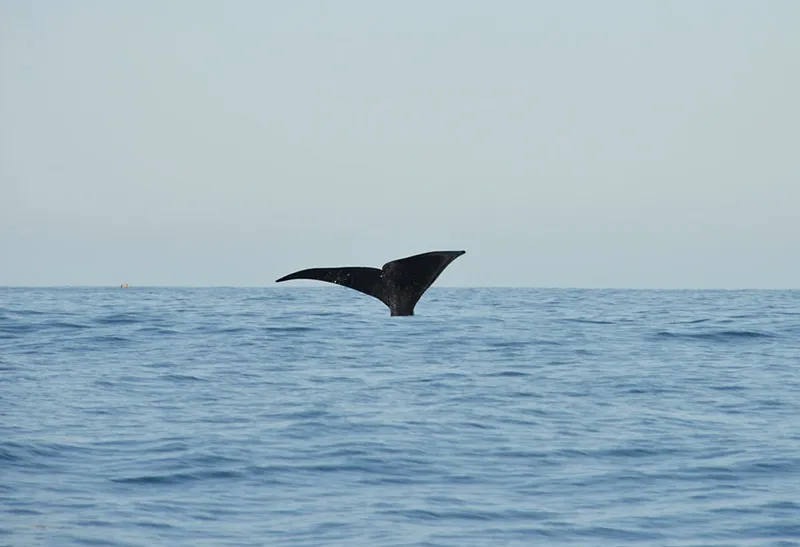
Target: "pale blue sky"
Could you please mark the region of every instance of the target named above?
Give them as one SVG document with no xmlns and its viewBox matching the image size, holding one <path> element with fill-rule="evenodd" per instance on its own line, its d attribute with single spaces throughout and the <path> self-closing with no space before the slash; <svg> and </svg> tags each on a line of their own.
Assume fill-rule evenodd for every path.
<svg viewBox="0 0 800 547">
<path fill-rule="evenodd" d="M 800 287 L 800 2 L 794 1 L 366 1 L 0 1 L 0 285 L 270 285 L 281 275 L 310 266 L 370 265 L 432 249 L 467 249 L 436 285 L 707 288 Z"/>
</svg>

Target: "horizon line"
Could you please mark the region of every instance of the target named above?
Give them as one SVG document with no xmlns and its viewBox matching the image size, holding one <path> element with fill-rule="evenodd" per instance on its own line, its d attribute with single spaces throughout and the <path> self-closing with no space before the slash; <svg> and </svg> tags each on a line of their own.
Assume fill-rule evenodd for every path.
<svg viewBox="0 0 800 547">
<path fill-rule="evenodd" d="M 610 290 L 633 291 L 726 291 L 730 292 L 739 291 L 798 291 L 800 287 L 660 287 L 656 286 L 648 287 L 600 286 L 595 287 L 587 286 L 545 286 L 523 285 L 441 285 L 428 289 L 523 289 L 546 290 Z M 67 289 L 71 288 L 94 289 L 133 289 L 137 288 L 148 289 L 253 289 L 288 290 L 299 290 L 313 288 L 326 289 L 323 285 L 281 286 L 255 285 L 161 285 L 153 284 L 131 285 L 124 287 L 112 285 L 0 285 L 0 289 Z"/>
</svg>

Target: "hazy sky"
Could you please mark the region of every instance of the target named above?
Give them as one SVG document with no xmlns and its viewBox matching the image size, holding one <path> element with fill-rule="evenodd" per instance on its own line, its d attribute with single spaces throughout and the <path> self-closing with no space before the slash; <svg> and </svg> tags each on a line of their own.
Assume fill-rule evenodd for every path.
<svg viewBox="0 0 800 547">
<path fill-rule="evenodd" d="M 0 0 L 0 285 L 270 285 L 281 275 L 310 266 L 371 265 L 433 249 L 466 249 L 436 285 L 707 288 L 800 287 L 800 1 L 403 1 L 62 1 Z"/>
</svg>

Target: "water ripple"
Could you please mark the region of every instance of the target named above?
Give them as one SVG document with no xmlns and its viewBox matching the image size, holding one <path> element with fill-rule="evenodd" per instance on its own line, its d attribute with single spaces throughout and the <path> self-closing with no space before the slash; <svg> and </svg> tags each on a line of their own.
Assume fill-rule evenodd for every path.
<svg viewBox="0 0 800 547">
<path fill-rule="evenodd" d="M 800 293 L 788 291 L 609 291 L 521 289 L 434 289 L 420 303 L 415 318 L 389 318 L 379 304 L 349 292 L 318 289 L 1 289 L 0 300 L 0 545 L 597 545 L 792 545 L 800 543 L 800 434 L 794 424 L 799 413 Z"/>
</svg>

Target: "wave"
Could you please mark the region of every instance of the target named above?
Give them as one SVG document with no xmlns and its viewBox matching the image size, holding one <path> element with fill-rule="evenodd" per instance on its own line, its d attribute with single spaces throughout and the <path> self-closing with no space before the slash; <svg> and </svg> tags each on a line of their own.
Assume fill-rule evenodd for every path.
<svg viewBox="0 0 800 547">
<path fill-rule="evenodd" d="M 127 343 L 133 341 L 129 338 L 124 337 L 116 335 L 97 335 L 99 336 L 94 336 L 87 339 L 89 342 L 100 343 Z"/>
<path fill-rule="evenodd" d="M 296 326 L 292 327 L 268 327 L 261 329 L 267 332 L 284 333 L 311 332 L 317 329 L 312 327 L 300 326 Z"/>
<path fill-rule="evenodd" d="M 193 382 L 197 381 L 202 382 L 206 382 L 209 380 L 192 375 L 176 374 L 168 374 L 163 376 L 159 379 L 171 382 Z"/>
<path fill-rule="evenodd" d="M 141 319 L 136 314 L 126 313 L 117 313 L 96 319 L 95 322 L 102 325 L 116 325 L 133 324 L 141 322 Z"/>
<path fill-rule="evenodd" d="M 713 320 L 709 318 L 701 318 L 699 319 L 690 320 L 682 321 L 676 321 L 675 324 L 697 324 L 707 322 Z"/>
<path fill-rule="evenodd" d="M 574 323 L 589 324 L 606 325 L 615 324 L 615 321 L 601 320 L 597 320 L 581 318 L 565 318 L 561 321 L 566 322 Z"/>
<path fill-rule="evenodd" d="M 462 520 L 495 521 L 500 520 L 540 521 L 552 518 L 558 514 L 544 510 L 523 510 L 513 509 L 493 511 L 489 510 L 437 510 L 415 509 L 400 509 L 398 510 L 384 510 L 379 512 L 385 515 L 400 517 L 412 520 Z"/>
<path fill-rule="evenodd" d="M 242 474 L 242 472 L 226 470 L 212 470 L 188 473 L 178 473 L 158 475 L 144 475 L 140 476 L 111 479 L 112 482 L 124 484 L 139 484 L 143 485 L 150 484 L 174 484 L 191 482 L 204 480 L 239 478 Z"/>
<path fill-rule="evenodd" d="M 764 332 L 749 330 L 720 330 L 700 333 L 694 332 L 681 332 L 663 331 L 657 332 L 655 336 L 661 338 L 668 338 L 690 340 L 701 340 L 725 342 L 775 338 L 774 334 Z"/>
<path fill-rule="evenodd" d="M 486 377 L 527 377 L 531 374 L 517 371 L 509 370 L 508 371 L 504 371 L 486 374 L 482 376 Z"/>
</svg>

